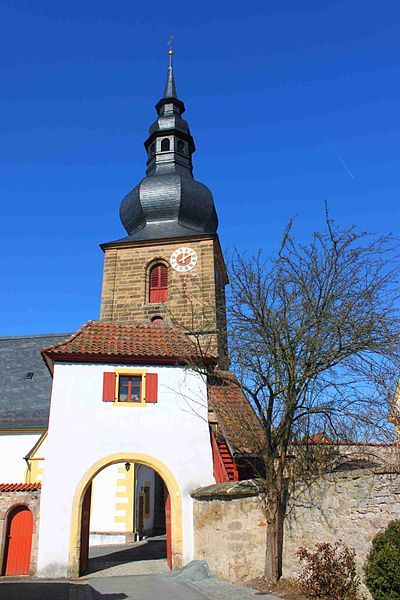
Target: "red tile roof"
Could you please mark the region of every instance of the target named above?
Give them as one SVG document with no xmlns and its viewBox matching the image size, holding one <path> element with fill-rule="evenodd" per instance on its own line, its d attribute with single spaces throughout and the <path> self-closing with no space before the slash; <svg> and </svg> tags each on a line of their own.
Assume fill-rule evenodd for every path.
<svg viewBox="0 0 400 600">
<path fill-rule="evenodd" d="M 208 393 L 208 397 L 210 406 L 214 411 L 217 419 L 218 425 L 232 452 L 240 454 L 257 454 L 261 452 L 263 447 L 263 431 L 260 423 L 249 401 L 244 394 L 240 386 L 233 373 L 218 371 L 216 377 L 210 378 Z"/>
<path fill-rule="evenodd" d="M 123 323 L 111 323 L 96 321 L 88 321 L 77 331 L 64 341 L 40 350 L 47 363 L 58 360 L 66 360 L 104 362 L 144 363 L 149 362 L 173 364 L 187 364 L 196 359 L 196 346 L 185 334 L 181 329 L 176 326 L 161 324 L 153 324 L 135 325 Z"/>
<path fill-rule="evenodd" d="M 37 491 L 41 489 L 41 483 L 32 483 L 28 484 L 22 483 L 0 483 L 0 492 L 8 492 L 31 491 Z"/>
</svg>

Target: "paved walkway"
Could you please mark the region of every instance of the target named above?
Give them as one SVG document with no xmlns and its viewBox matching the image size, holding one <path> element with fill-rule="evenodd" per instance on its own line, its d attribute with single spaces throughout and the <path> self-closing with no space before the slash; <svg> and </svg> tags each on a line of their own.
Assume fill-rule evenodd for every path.
<svg viewBox="0 0 400 600">
<path fill-rule="evenodd" d="M 131 544 L 104 546 L 90 546 L 89 562 L 87 577 L 97 577 L 138 575 L 165 574 L 169 573 L 166 558 L 166 545 L 165 536 L 156 536 Z"/>
<path fill-rule="evenodd" d="M 21 578 L 17 579 L 1 578 L 0 583 L 0 600 L 70 600 L 70 595 L 71 587 L 68 581 L 49 581 L 43 580 L 37 581 L 30 579 L 25 580 Z M 83 596 L 81 600 L 86 600 Z"/>
<path fill-rule="evenodd" d="M 213 578 L 191 583 L 178 582 L 167 576 L 159 575 L 150 575 L 152 576 L 114 577 L 91 578 L 83 585 L 75 586 L 79 595 L 71 595 L 69 600 L 255 600 L 259 598 L 265 600 L 280 600 L 271 595 L 261 593 L 244 586 L 232 585 Z"/>
<path fill-rule="evenodd" d="M 265 600 L 280 600 L 271 595 L 261 593 L 244 586 L 230 584 L 212 577 L 207 564 L 203 561 L 193 561 L 181 569 L 170 572 L 165 559 L 165 539 L 161 536 L 134 544 L 121 546 L 94 547 L 90 549 L 89 573 L 76 580 L 51 580 L 20 578 L 0 578 L 0 600 L 254 600 L 261 597 Z"/>
<path fill-rule="evenodd" d="M 164 575 L 125 576 L 82 578 L 79 582 L 34 580 L 19 580 L 2 579 L 0 583 L 0 600 L 7 600 L 255 600 L 259 598 L 263 600 L 280 600 L 275 597 L 267 594 L 263 594 L 242 586 L 233 585 L 211 578 L 191 583 L 179 582 Z"/>
<path fill-rule="evenodd" d="M 160 575 L 153 575 L 147 576 L 144 575 L 140 576 L 134 576 L 104 577 L 91 579 L 87 582 L 89 590 L 84 590 L 84 586 L 76 586 L 80 593 L 77 597 L 71 596 L 69 600 L 205 600 L 206 597 L 198 591 L 190 587 L 186 584 L 178 583 Z"/>
</svg>

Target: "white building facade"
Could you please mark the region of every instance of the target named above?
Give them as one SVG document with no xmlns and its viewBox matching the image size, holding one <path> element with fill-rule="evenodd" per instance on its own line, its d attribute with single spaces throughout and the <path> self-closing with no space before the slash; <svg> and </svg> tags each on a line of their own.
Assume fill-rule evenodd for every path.
<svg viewBox="0 0 400 600">
<path fill-rule="evenodd" d="M 48 434 L 46 466 L 42 487 L 40 528 L 39 533 L 38 575 L 45 577 L 78 576 L 83 495 L 86 487 L 100 470 L 114 463 L 135 462 L 155 470 L 164 480 L 171 498 L 171 538 L 173 566 L 181 566 L 193 559 L 193 528 L 191 491 L 198 487 L 213 483 L 213 464 L 207 415 L 207 392 L 206 383 L 201 375 L 182 366 L 172 366 L 70 363 L 57 362 L 54 367 L 54 377 Z M 144 378 L 150 371 L 158 376 L 158 402 L 147 403 L 103 402 L 103 373 L 115 371 L 126 373 L 141 373 Z M 155 325 L 154 330 L 165 327 Z"/>
</svg>

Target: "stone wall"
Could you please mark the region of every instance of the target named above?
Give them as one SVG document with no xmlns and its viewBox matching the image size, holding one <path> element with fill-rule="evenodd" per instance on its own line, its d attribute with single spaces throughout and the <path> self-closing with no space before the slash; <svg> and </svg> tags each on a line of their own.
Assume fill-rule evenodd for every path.
<svg viewBox="0 0 400 600">
<path fill-rule="evenodd" d="M 224 354 L 226 342 L 224 335 L 225 327 L 225 300 L 224 289 L 227 282 L 224 262 L 218 240 L 215 236 L 194 236 L 187 239 L 175 239 L 156 242 L 135 242 L 105 249 L 100 320 L 134 323 L 150 322 L 155 316 L 161 316 L 167 322 L 175 321 L 188 330 L 208 332 L 201 341 L 207 350 Z M 168 300 L 163 303 L 149 303 L 149 275 L 150 267 L 160 261 L 168 267 Z M 183 246 L 188 246 L 197 252 L 197 265 L 188 273 L 179 273 L 170 267 L 170 257 L 175 250 Z M 221 330 L 222 339 L 217 341 L 216 330 Z"/>
<path fill-rule="evenodd" d="M 285 528 L 285 546 L 283 560 L 283 568 L 286 576 L 295 576 L 300 570 L 295 554 L 299 546 L 311 547 L 321 541 L 332 543 L 340 539 L 349 546 L 354 548 L 360 565 L 364 563 L 372 540 L 376 533 L 386 527 L 391 520 L 400 518 L 400 474 L 389 469 L 378 468 L 373 470 L 360 470 L 332 474 L 303 491 L 294 501 L 287 517 Z"/>
<path fill-rule="evenodd" d="M 285 523 L 283 563 L 283 576 L 294 577 L 300 571 L 296 551 L 301 545 L 310 548 L 320 542 L 334 542 L 340 539 L 356 550 L 358 563 L 362 565 L 369 550 L 372 538 L 392 520 L 400 517 L 400 472 L 379 467 L 372 470 L 358 470 L 330 474 L 306 489 L 299 489 L 289 509 Z M 255 483 L 246 482 L 218 484 L 193 492 L 194 505 L 195 558 L 206 560 L 215 575 L 231 581 L 243 581 L 262 576 L 264 562 L 266 527 L 262 501 L 255 488 Z"/>
<path fill-rule="evenodd" d="M 260 498 L 258 497 L 257 486 L 252 480 L 235 482 L 230 482 L 208 486 L 194 491 L 191 495 L 194 499 L 194 559 L 203 559 L 207 561 L 214 575 L 231 581 L 241 581 L 248 580 L 261 575 L 263 570 L 265 547 L 265 518 Z"/>
<path fill-rule="evenodd" d="M 195 559 L 205 559 L 214 575 L 233 582 L 249 580 L 262 575 L 264 562 L 265 548 L 265 519 L 258 496 L 203 500 L 198 498 L 194 502 L 194 533 Z"/>
<path fill-rule="evenodd" d="M 31 557 L 31 575 L 35 574 L 37 569 L 38 539 L 39 511 L 40 505 L 40 490 L 33 490 L 31 491 L 0 491 L 0 563 L 4 569 L 4 553 L 6 541 L 8 520 L 10 513 L 14 507 L 22 505 L 27 506 L 33 514 L 33 531 Z"/>
</svg>

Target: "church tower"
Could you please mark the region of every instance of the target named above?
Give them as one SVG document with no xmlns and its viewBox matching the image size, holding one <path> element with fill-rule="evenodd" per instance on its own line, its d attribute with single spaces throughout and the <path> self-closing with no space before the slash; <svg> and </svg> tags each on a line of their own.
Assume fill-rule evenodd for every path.
<svg viewBox="0 0 400 600">
<path fill-rule="evenodd" d="M 120 217 L 128 235 L 124 238 L 101 245 L 105 255 L 100 320 L 108 322 L 145 323 L 157 322 L 176 323 L 184 328 L 187 333 L 200 341 L 204 350 L 219 355 L 221 367 L 226 363 L 226 321 L 225 288 L 227 276 L 217 231 L 218 221 L 211 190 L 193 178 L 192 156 L 195 151 L 195 144 L 187 122 L 182 117 L 186 107 L 177 95 L 170 49 L 168 71 L 164 94 L 156 106 L 158 117 L 149 130 L 149 136 L 144 144 L 147 154 L 146 175 L 121 202 Z"/>
</svg>

